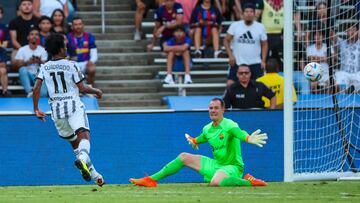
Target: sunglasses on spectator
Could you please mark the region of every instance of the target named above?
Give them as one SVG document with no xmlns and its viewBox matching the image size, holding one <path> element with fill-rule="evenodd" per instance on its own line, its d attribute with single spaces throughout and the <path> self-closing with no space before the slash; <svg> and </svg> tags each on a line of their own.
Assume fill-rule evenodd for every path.
<svg viewBox="0 0 360 203">
<path fill-rule="evenodd" d="M 237 74 L 242 75 L 247 75 L 251 72 L 237 72 Z"/>
</svg>

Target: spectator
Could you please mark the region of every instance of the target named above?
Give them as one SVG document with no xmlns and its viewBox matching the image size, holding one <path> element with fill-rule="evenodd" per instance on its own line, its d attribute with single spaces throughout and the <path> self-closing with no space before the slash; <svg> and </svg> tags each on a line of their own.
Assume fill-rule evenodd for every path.
<svg viewBox="0 0 360 203">
<path fill-rule="evenodd" d="M 8 59 L 7 58 L 7 54 L 5 49 L 1 47 L 0 48 L 0 82 L 2 89 L 0 96 L 1 97 L 6 97 L 11 96 L 11 94 L 8 90 L 8 81 L 7 70 L 7 66 L 6 64 Z"/>
<path fill-rule="evenodd" d="M 34 85 L 37 72 L 41 64 L 46 62 L 48 56 L 45 50 L 42 46 L 38 45 L 39 36 L 39 32 L 36 28 L 32 28 L 29 33 L 27 38 L 28 40 L 28 44 L 20 48 L 15 57 L 16 61 L 15 66 L 20 67 L 19 72 L 19 77 L 22 84 L 28 97 L 32 97 L 32 86 Z M 47 97 L 47 90 L 44 84 L 41 88 L 41 97 Z"/>
<path fill-rule="evenodd" d="M 245 5 L 249 3 L 254 4 L 255 8 L 255 13 L 256 19 L 259 19 L 261 15 L 264 5 L 263 0 L 222 0 L 222 6 L 223 12 L 222 12 L 224 16 L 227 20 L 231 20 L 231 15 L 233 15 L 235 19 L 235 20 L 239 20 L 243 19 L 243 9 Z M 224 13 L 224 9 L 225 11 L 225 16 Z"/>
<path fill-rule="evenodd" d="M 2 23 L 0 23 L 0 49 L 3 48 L 7 48 L 9 44 L 10 36 L 9 38 L 9 33 L 8 29 L 6 25 Z M 0 4 L 0 21 L 3 18 L 4 14 L 4 10 L 2 6 Z"/>
<path fill-rule="evenodd" d="M 267 50 L 268 46 L 267 41 L 267 35 L 264 26 L 260 23 L 255 20 L 255 9 L 253 4 L 247 4 L 243 7 L 244 9 L 244 20 L 232 23 L 229 28 L 226 36 L 224 40 L 224 45 L 228 54 L 229 58 L 229 68 L 228 81 L 227 83 L 228 87 L 238 80 L 237 73 L 237 69 L 240 64 L 248 64 L 250 68 L 251 72 L 251 79 L 255 80 L 263 75 L 263 71 L 266 65 Z"/>
<path fill-rule="evenodd" d="M 235 2 L 238 1 L 240 1 L 240 16 L 242 20 L 243 18 L 243 14 L 245 5 L 250 3 L 254 4 L 255 8 L 255 14 L 256 20 L 258 20 L 259 21 L 261 16 L 264 9 L 264 0 L 235 0 Z"/>
<path fill-rule="evenodd" d="M 66 17 L 69 15 L 68 3 L 67 0 L 33 0 L 33 8 L 34 6 L 33 13 L 34 15 L 39 18 L 44 15 L 50 17 L 54 11 L 54 10 L 59 9 L 63 10 Z"/>
<path fill-rule="evenodd" d="M 7 54 L 5 48 L 8 47 L 9 37 L 8 29 L 7 28 L 4 24 L 0 23 L 0 82 L 2 89 L 2 93 L 1 91 L 0 97 L 6 96 L 10 96 L 11 94 L 8 90 L 8 81 L 7 70 L 7 66 L 6 64 L 8 60 L 7 58 Z M 2 6 L 0 4 L 0 20 L 3 18 L 4 10 Z"/>
<path fill-rule="evenodd" d="M 281 38 L 282 32 L 284 25 L 284 17 L 283 0 L 264 0 L 264 8 L 261 21 L 264 25 L 266 29 L 268 36 L 268 41 L 269 45 L 268 56 L 271 58 L 276 58 L 280 64 L 281 60 L 281 56 L 278 54 L 283 47 L 283 41 Z"/>
<path fill-rule="evenodd" d="M 181 4 L 183 8 L 184 15 L 183 16 L 183 21 L 182 23 L 184 27 L 186 32 L 192 37 L 193 35 L 193 31 L 194 30 L 190 29 L 190 25 L 191 15 L 193 11 L 197 4 L 198 0 L 176 0 L 176 2 Z"/>
<path fill-rule="evenodd" d="M 175 2 L 175 0 L 165 0 L 163 5 L 158 8 L 155 12 L 155 25 L 153 33 L 153 37 L 150 44 L 147 47 L 148 51 L 151 51 L 155 43 L 156 39 L 156 38 L 160 38 L 160 46 L 162 50 L 163 48 L 163 44 L 168 40 L 173 37 L 173 32 L 176 26 L 182 25 L 183 14 L 183 9 L 181 5 L 181 4 Z"/>
<path fill-rule="evenodd" d="M 318 30 L 312 35 L 314 35 L 315 43 L 310 45 L 306 50 L 307 57 L 308 61 L 315 62 L 319 63 L 322 67 L 322 78 L 317 82 L 311 82 L 311 91 L 315 93 L 319 91 L 317 89 L 319 85 L 320 86 L 326 89 L 328 88 L 329 84 L 329 66 L 327 62 L 328 59 L 327 54 L 327 46 L 325 42 L 323 41 L 324 37 L 324 33 L 320 29 L 316 29 Z"/>
<path fill-rule="evenodd" d="M 336 85 L 345 85 L 348 90 L 353 91 L 350 89 L 354 88 L 357 92 L 360 91 L 360 43 L 358 29 L 358 24 L 350 26 L 346 31 L 347 35 L 346 41 L 340 38 L 338 40 L 337 47 L 340 49 L 339 52 L 341 62 L 340 63 L 340 70 L 335 73 Z"/>
<path fill-rule="evenodd" d="M 170 84 L 174 84 L 173 78 L 172 75 L 172 71 L 174 64 L 183 64 L 185 67 L 185 76 L 184 83 L 187 84 L 193 83 L 192 82 L 190 75 L 190 62 L 191 60 L 190 55 L 190 51 L 191 39 L 187 36 L 184 28 L 180 26 L 178 26 L 174 31 L 174 37 L 172 38 L 164 44 L 164 50 L 167 54 L 167 75 L 164 81 L 165 83 Z"/>
<path fill-rule="evenodd" d="M 38 23 L 40 34 L 40 44 L 43 48 L 44 47 L 46 39 L 51 33 L 52 29 L 52 23 L 53 25 L 51 18 L 47 16 L 41 16 Z"/>
<path fill-rule="evenodd" d="M 254 108 L 264 108 L 264 102 L 262 99 L 263 95 L 270 100 L 270 109 L 276 109 L 276 97 L 274 92 L 262 83 L 254 81 L 250 79 L 251 75 L 250 69 L 248 65 L 241 64 L 237 71 L 237 77 L 240 79 L 235 83 L 228 87 L 226 91 L 224 96 L 224 100 L 226 108 L 239 108 L 243 109 Z"/>
<path fill-rule="evenodd" d="M 282 109 L 284 104 L 284 78 L 278 74 L 279 70 L 278 65 L 279 67 L 277 60 L 275 59 L 269 59 L 266 66 L 267 73 L 263 76 L 257 79 L 256 81 L 264 84 L 272 90 L 276 95 L 276 108 L 278 109 Z M 266 97 L 262 97 L 262 101 L 263 100 L 265 104 L 264 103 L 265 108 L 269 108 L 270 106 L 270 101 Z M 293 101 L 295 104 L 297 100 L 295 88 L 293 86 Z"/>
<path fill-rule="evenodd" d="M 141 24 L 144 17 L 146 17 L 147 14 L 150 9 L 157 9 L 159 4 L 159 0 L 135 0 L 136 7 L 135 18 L 135 23 L 134 40 L 136 41 L 140 41 L 141 39 Z"/>
<path fill-rule="evenodd" d="M 10 22 L 9 27 L 12 46 L 13 46 L 14 50 L 12 54 L 12 59 L 11 57 L 13 64 L 15 61 L 15 57 L 18 49 L 28 43 L 27 37 L 29 33 L 30 30 L 38 26 L 38 20 L 39 19 L 32 15 L 33 9 L 32 0 L 21 0 L 19 6 L 20 16 L 17 17 Z"/>
<path fill-rule="evenodd" d="M 333 18 L 330 19 L 330 24 L 331 25 L 327 26 L 328 17 L 327 19 L 327 3 L 323 1 L 319 1 L 316 5 L 315 9 L 316 11 L 316 15 L 315 19 L 311 19 L 309 22 L 308 29 L 307 29 L 305 41 L 306 41 L 306 47 L 310 45 L 310 37 L 312 32 L 316 31 L 316 29 L 321 29 L 323 30 L 330 29 L 330 33 L 332 44 L 335 44 L 336 39 L 336 35 L 333 29 L 331 29 L 334 25 L 335 23 Z"/>
<path fill-rule="evenodd" d="M 77 63 L 83 73 L 87 75 L 87 83 L 93 85 L 95 77 L 96 69 L 95 64 L 98 58 L 96 45 L 95 42 L 95 37 L 90 33 L 84 31 L 84 25 L 82 19 L 79 17 L 74 17 L 72 24 L 72 31 L 67 35 L 68 39 L 69 46 L 76 52 L 77 56 Z"/>
<path fill-rule="evenodd" d="M 192 14 L 191 19 L 191 27 L 195 28 L 194 41 L 195 49 L 194 56 L 198 57 L 202 56 L 202 52 L 200 51 L 200 47 L 203 41 L 206 45 L 210 45 L 211 41 L 214 49 L 214 58 L 218 58 L 221 53 L 219 41 L 220 31 L 221 29 L 222 17 L 219 11 L 214 4 L 214 0 L 199 0 L 198 4 L 195 8 Z"/>
<path fill-rule="evenodd" d="M 56 9 L 52 14 L 51 18 L 53 23 L 53 30 L 57 33 L 63 33 L 67 34 L 69 30 L 70 30 L 68 25 L 66 19 L 64 12 L 60 9 Z"/>
</svg>

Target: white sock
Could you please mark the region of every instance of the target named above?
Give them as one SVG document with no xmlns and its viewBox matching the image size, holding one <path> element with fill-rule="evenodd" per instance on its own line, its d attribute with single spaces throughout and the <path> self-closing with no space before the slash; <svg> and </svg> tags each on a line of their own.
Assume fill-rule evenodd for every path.
<svg viewBox="0 0 360 203">
<path fill-rule="evenodd" d="M 83 161 L 87 164 L 89 161 L 90 163 L 90 156 L 89 158 L 90 150 L 90 144 L 89 140 L 85 139 L 82 139 L 79 144 L 78 149 L 79 150 L 79 154 L 78 158 Z"/>
<path fill-rule="evenodd" d="M 96 180 L 96 177 L 97 179 L 100 174 L 96 171 L 96 170 L 91 161 L 88 163 L 87 164 L 87 165 L 89 169 L 91 177 L 93 180 Z"/>
</svg>

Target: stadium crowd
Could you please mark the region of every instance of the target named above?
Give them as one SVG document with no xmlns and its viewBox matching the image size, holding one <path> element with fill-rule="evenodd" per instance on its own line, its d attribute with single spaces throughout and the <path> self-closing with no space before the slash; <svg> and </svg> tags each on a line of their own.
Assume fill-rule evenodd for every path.
<svg viewBox="0 0 360 203">
<path fill-rule="evenodd" d="M 206 58 L 206 49 L 212 48 L 213 58 L 229 57 L 229 69 L 227 87 L 225 94 L 225 101 L 230 95 L 229 101 L 233 101 L 237 104 L 231 107 L 242 108 L 262 107 L 269 108 L 282 108 L 284 80 L 282 76 L 283 66 L 283 31 L 284 21 L 283 14 L 284 10 L 283 0 L 146 0 L 135 0 L 136 6 L 134 40 L 138 41 L 142 39 L 141 22 L 150 9 L 155 9 L 154 14 L 155 25 L 151 41 L 147 48 L 151 52 L 158 38 L 160 49 L 167 55 L 167 74 L 163 83 L 174 84 L 172 69 L 179 70 L 178 65 L 183 66 L 186 72 L 184 83 L 192 83 L 191 75 L 192 58 Z M 326 30 L 328 22 L 330 29 L 329 33 L 331 44 L 331 56 L 333 64 L 341 64 L 336 69 L 335 75 L 336 91 L 344 87 L 348 92 L 360 90 L 360 55 L 357 51 L 360 47 L 360 40 L 358 40 L 358 23 L 348 23 L 345 29 L 345 36 L 338 36 L 334 29 L 336 18 L 327 18 L 327 1 L 321 0 L 294 0 L 294 46 L 295 50 L 294 82 L 297 92 L 302 94 L 317 93 L 332 93 L 330 86 L 328 58 L 326 39 Z M 323 68 L 323 78 L 317 82 L 309 82 L 303 75 L 303 68 L 307 62 L 319 62 Z M 274 105 L 270 105 L 268 100 L 259 92 L 250 91 L 251 86 L 261 82 L 269 87 L 276 95 L 277 100 L 273 100 Z M 355 15 L 358 19 L 360 4 L 353 0 L 336 0 L 335 5 L 354 6 L 357 11 Z M 221 49 L 221 34 L 225 27 L 224 22 L 230 22 L 223 43 L 225 50 Z M 314 6 L 314 11 L 304 13 L 301 9 L 310 6 Z M 239 86 L 239 81 L 244 79 L 246 73 L 250 80 Z M 186 33 L 179 38 L 175 31 L 182 30 Z M 251 71 L 238 71 L 240 67 L 247 67 Z M 354 14 L 348 14 L 345 18 L 354 18 Z M 300 22 L 304 18 L 308 21 L 306 25 Z M 272 97 L 269 93 L 268 98 L 271 102 Z M 256 104 L 255 100 L 260 100 L 260 104 Z M 296 102 L 296 94 L 294 94 L 294 102 Z M 248 107 L 248 103 L 254 104 Z M 234 89 L 238 89 L 235 94 Z"/>
<path fill-rule="evenodd" d="M 167 60 L 167 74 L 163 83 L 175 84 L 173 73 L 180 66 L 185 73 L 184 83 L 189 84 L 193 83 L 191 76 L 192 58 L 206 58 L 210 56 L 215 59 L 225 57 L 229 58 L 229 70 L 225 96 L 233 95 L 235 103 L 253 103 L 251 107 L 272 108 L 281 108 L 282 104 L 284 80 L 282 76 L 283 66 L 283 27 L 284 23 L 283 14 L 283 0 L 134 0 L 135 20 L 134 41 L 140 41 L 144 36 L 142 29 L 142 22 L 151 8 L 154 12 L 154 28 L 150 42 L 147 46 L 147 51 L 152 51 L 159 40 L 159 46 L 166 56 Z M 40 65 L 50 58 L 43 48 L 46 37 L 53 32 L 62 33 L 67 44 L 69 57 L 76 61 L 82 72 L 87 74 L 87 80 L 88 84 L 94 84 L 96 70 L 97 52 L 94 35 L 84 30 L 84 24 L 81 18 L 75 16 L 76 6 L 76 0 L 19 0 L 17 12 L 17 16 L 9 22 L 0 24 L 0 81 L 2 89 L 0 96 L 10 97 L 12 93 L 8 89 L 8 72 L 18 72 L 20 80 L 28 96 L 31 97 L 36 72 Z M 334 27 L 336 18 L 328 18 L 326 0 L 294 0 L 294 42 L 295 56 L 294 85 L 298 93 L 330 93 L 329 70 L 325 26 Z M 332 45 L 331 49 L 333 64 L 340 64 L 335 73 L 338 89 L 345 88 L 349 91 L 360 91 L 360 42 L 358 32 L 358 23 L 347 25 L 343 37 L 332 28 L 329 33 Z M 320 81 L 311 83 L 304 78 L 302 70 L 306 63 L 312 61 L 320 63 L 324 69 L 324 76 Z M 263 84 L 277 95 L 275 100 L 271 94 L 262 95 L 258 92 L 258 88 L 250 89 L 259 83 Z M 360 4 L 353 0 L 336 0 L 337 4 L 357 6 L 360 10 Z M 315 6 L 315 10 L 311 14 L 302 12 L 301 7 Z M 9 11 L 5 11 L 0 5 L 0 19 Z M 308 25 L 300 22 L 307 15 Z M 234 105 L 240 108 L 248 108 L 247 105 Z M 239 71 L 239 67 L 243 67 L 250 71 Z M 255 99 L 260 101 L 260 105 L 251 102 Z M 221 34 L 226 33 L 223 41 Z M 244 84 L 240 81 L 248 78 Z M 42 95 L 46 97 L 46 89 Z M 240 92 L 234 93 L 235 89 Z"/>
<path fill-rule="evenodd" d="M 83 73 L 87 75 L 87 83 L 93 85 L 95 77 L 95 64 L 97 60 L 97 51 L 95 43 L 95 37 L 84 30 L 84 23 L 80 17 L 74 16 L 76 7 L 76 1 L 72 0 L 18 0 L 16 17 L 6 24 L 0 24 L 0 73 L 2 92 L 1 97 L 10 97 L 11 93 L 8 89 L 8 72 L 14 72 L 19 74 L 20 81 L 28 97 L 32 97 L 33 86 L 35 82 L 36 75 L 40 66 L 51 58 L 44 49 L 44 45 L 47 37 L 52 33 L 61 33 L 64 37 L 64 41 L 67 45 L 68 55 L 71 59 L 77 62 L 77 65 Z M 47 97 L 48 95 L 45 85 L 41 91 L 41 97 Z M 6 14 L 4 9 L 0 4 L 0 19 Z"/>
</svg>

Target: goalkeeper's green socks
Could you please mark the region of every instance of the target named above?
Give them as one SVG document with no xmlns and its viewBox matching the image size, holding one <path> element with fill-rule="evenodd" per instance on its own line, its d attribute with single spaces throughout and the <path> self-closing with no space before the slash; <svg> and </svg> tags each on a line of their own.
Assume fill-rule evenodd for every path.
<svg viewBox="0 0 360 203">
<path fill-rule="evenodd" d="M 177 158 L 170 162 L 166 165 L 158 172 L 149 177 L 153 178 L 152 179 L 157 181 L 162 179 L 170 175 L 172 175 L 176 173 L 184 167 L 184 165 L 180 157 L 177 157 Z"/>
<path fill-rule="evenodd" d="M 227 177 L 229 178 L 224 178 L 219 184 L 219 186 L 223 186 L 221 187 L 228 186 L 251 186 L 251 182 L 248 180 L 243 179 L 235 177 Z"/>
</svg>

